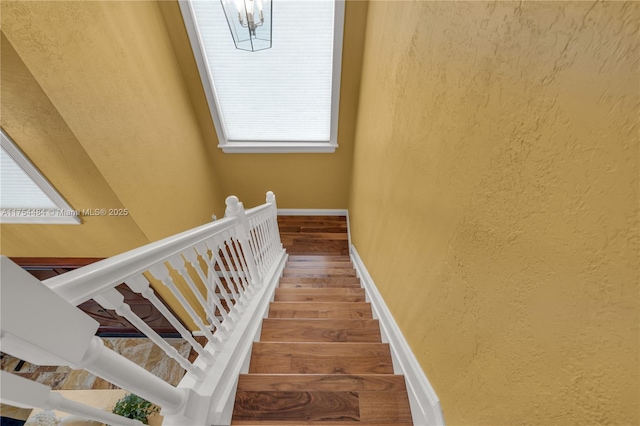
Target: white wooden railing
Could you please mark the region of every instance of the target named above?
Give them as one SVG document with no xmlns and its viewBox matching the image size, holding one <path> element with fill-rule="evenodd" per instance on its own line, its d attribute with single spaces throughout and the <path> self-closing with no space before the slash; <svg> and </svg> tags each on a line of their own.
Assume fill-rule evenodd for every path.
<svg viewBox="0 0 640 426">
<path fill-rule="evenodd" d="M 225 218 L 41 282 L 5 257 L 1 259 L 2 274 L 0 283 L 1 319 L 0 351 L 38 365 L 65 365 L 75 369 L 83 369 L 160 406 L 165 425 L 192 425 L 229 424 L 238 374 L 247 368 L 251 345 L 258 332 L 287 257 L 279 238 L 275 196 L 268 191 L 266 204 L 245 211 L 236 197 L 227 197 Z M 109 348 L 95 335 L 99 324 L 76 307 L 91 298 L 106 309 L 112 309 L 125 318 L 187 371 L 178 386 L 173 386 Z M 25 407 L 53 409 L 58 408 L 71 414 L 112 424 L 138 424 L 127 419 L 113 420 L 117 416 L 64 400 L 45 386 L 17 377 L 5 380 L 7 373 L 3 373 L 0 396 L 2 402 Z M 157 308 L 199 355 L 193 363 L 189 361 L 163 339 L 131 310 L 115 287 L 122 283 L 141 295 Z M 155 293 L 147 277 L 152 277 L 168 289 L 196 326 L 196 330 L 189 330 Z M 206 345 L 199 344 L 193 335 L 206 337 Z"/>
</svg>

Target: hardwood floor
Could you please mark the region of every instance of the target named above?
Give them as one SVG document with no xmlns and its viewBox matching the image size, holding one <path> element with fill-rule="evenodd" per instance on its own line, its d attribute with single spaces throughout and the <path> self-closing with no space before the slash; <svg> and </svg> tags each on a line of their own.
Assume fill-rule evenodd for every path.
<svg viewBox="0 0 640 426">
<path fill-rule="evenodd" d="M 267 317 L 263 322 L 260 341 L 254 343 L 248 373 L 240 376 L 236 395 L 232 425 L 343 425 L 347 424 L 374 425 L 410 425 L 412 422 L 404 376 L 394 375 L 389 344 L 382 343 L 378 321 L 373 319 L 370 304 L 365 301 L 365 294 L 347 255 L 291 255 Z M 296 251 L 307 246 L 297 244 Z M 333 241 L 328 246 L 333 250 Z"/>
<path fill-rule="evenodd" d="M 317 261 L 327 261 L 326 256 L 345 255 L 349 254 L 346 216 L 278 216 L 278 223 L 282 242 L 284 247 L 290 255 L 326 255 L 322 258 L 311 259 Z"/>
</svg>

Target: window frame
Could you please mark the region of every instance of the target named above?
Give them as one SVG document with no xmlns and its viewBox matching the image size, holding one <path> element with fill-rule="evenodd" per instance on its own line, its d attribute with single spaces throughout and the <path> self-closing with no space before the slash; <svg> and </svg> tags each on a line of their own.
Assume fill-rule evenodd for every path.
<svg viewBox="0 0 640 426">
<path fill-rule="evenodd" d="M 0 139 L 1 145 L 4 150 L 56 206 L 57 211 L 76 212 L 55 188 L 26 156 L 2 128 L 0 128 Z M 82 223 L 77 213 L 74 215 L 38 215 L 10 216 L 0 215 L 0 223 L 5 224 L 57 224 L 78 225 Z M 28 210 L 33 211 L 42 209 L 28 208 L 2 208 L 2 210 Z"/>
<path fill-rule="evenodd" d="M 331 98 L 330 134 L 329 141 L 288 141 L 284 142 L 270 141 L 229 141 L 220 114 L 220 107 L 215 87 L 210 69 L 206 60 L 204 47 L 198 29 L 191 0 L 180 0 L 179 4 L 201 80 L 218 139 L 218 147 L 225 153 L 333 153 L 338 146 L 338 126 L 342 61 L 342 54 L 344 30 L 345 0 L 334 0 L 334 23 Z"/>
</svg>

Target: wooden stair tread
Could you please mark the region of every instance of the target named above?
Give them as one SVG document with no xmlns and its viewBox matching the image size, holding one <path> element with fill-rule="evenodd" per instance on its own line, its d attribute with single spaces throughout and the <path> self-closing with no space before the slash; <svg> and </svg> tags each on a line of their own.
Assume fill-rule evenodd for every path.
<svg viewBox="0 0 640 426">
<path fill-rule="evenodd" d="M 288 234 L 293 234 L 296 236 L 303 236 L 319 238 L 318 235 L 323 234 L 342 234 L 338 236 L 341 237 L 348 236 L 346 222 L 337 222 L 331 223 L 328 222 L 324 223 L 317 223 L 306 225 L 288 225 L 281 228 L 280 231 L 281 236 L 285 236 Z M 308 236 L 304 234 L 309 234 Z"/>
<path fill-rule="evenodd" d="M 269 310 L 268 318 L 263 320 L 260 341 L 253 344 L 248 374 L 239 375 L 232 425 L 343 425 L 348 424 L 388 426 L 411 425 L 412 421 L 404 376 L 394 375 L 389 345 L 382 343 L 379 322 L 372 318 L 371 304 L 365 302 L 366 296 L 349 255 L 346 217 L 319 217 L 279 216 L 278 220 L 282 242 L 289 255 Z"/>
<path fill-rule="evenodd" d="M 327 262 L 337 261 L 338 262 L 347 261 L 351 261 L 350 255 L 298 255 L 290 254 L 288 258 L 290 262 L 291 261 L 303 262 L 304 261 L 318 262 L 322 261 Z"/>
<path fill-rule="evenodd" d="M 295 294 L 284 294 L 282 295 L 277 295 L 274 300 L 277 302 L 365 302 L 365 296 L 349 295 L 342 295 L 320 294 L 315 295 Z"/>
<path fill-rule="evenodd" d="M 249 420 L 258 418 L 262 420 L 317 421 L 359 421 L 360 417 L 358 395 L 353 392 L 331 391 L 237 391 L 233 413 L 233 417 L 239 420 L 244 419 Z"/>
<path fill-rule="evenodd" d="M 359 320 L 343 319 L 339 320 L 325 319 L 278 319 L 268 318 L 263 321 L 261 341 L 270 342 L 282 341 L 294 342 L 381 342 L 379 324 L 377 320 Z"/>
<path fill-rule="evenodd" d="M 279 285 L 279 288 L 332 288 L 362 288 L 359 283 L 325 283 L 321 282 L 301 283 L 285 283 L 281 282 Z"/>
<path fill-rule="evenodd" d="M 348 234 L 342 231 L 346 230 L 346 228 L 340 224 L 336 224 L 336 225 L 324 228 L 303 228 L 289 227 L 290 231 L 280 232 L 281 240 L 291 239 L 289 240 L 304 240 L 307 242 L 317 240 L 325 240 L 320 242 L 336 240 L 343 240 L 348 243 Z"/>
<path fill-rule="evenodd" d="M 313 283 L 336 284 L 356 284 L 360 287 L 360 279 L 354 276 L 334 277 L 301 277 L 289 276 L 287 277 L 281 277 L 279 281 L 280 285 L 288 283 Z"/>
<path fill-rule="evenodd" d="M 406 391 L 404 376 L 387 374 L 360 374 L 356 375 L 348 374 L 241 374 L 238 383 L 238 390 L 249 391 L 309 391 L 313 390 L 322 391 L 336 391 L 340 390 L 347 391 Z"/>
<path fill-rule="evenodd" d="M 289 260 L 286 264 L 285 268 L 292 269 L 322 269 L 326 268 L 333 269 L 353 269 L 353 265 L 351 261 L 329 261 L 325 262 L 313 261 L 293 261 Z"/>
<path fill-rule="evenodd" d="M 369 303 L 361 302 L 342 302 L 338 303 L 324 302 L 271 302 L 269 310 L 269 318 L 316 318 L 339 319 L 357 319 L 361 318 L 368 319 L 372 318 L 372 311 Z"/>
<path fill-rule="evenodd" d="M 232 420 L 231 425 L 246 426 L 255 426 L 274 425 L 285 426 L 289 425 L 294 426 L 306 425 L 313 426 L 342 426 L 350 424 L 356 426 L 407 426 L 414 424 L 411 422 L 395 422 L 391 423 L 387 422 L 367 422 L 361 421 L 348 423 L 344 422 L 322 421 L 318 422 L 312 421 L 286 421 L 280 420 L 276 421 L 266 420 Z"/>
<path fill-rule="evenodd" d="M 346 216 L 300 216 L 302 217 L 279 218 L 278 221 L 281 227 L 301 228 L 318 227 L 323 227 L 346 226 Z"/>
<path fill-rule="evenodd" d="M 277 288 L 275 292 L 276 295 L 292 294 L 301 295 L 326 295 L 361 296 L 365 296 L 365 290 L 362 288 L 336 288 L 316 289 L 312 288 L 302 289 L 287 289 Z"/>
<path fill-rule="evenodd" d="M 364 293 L 359 294 L 355 292 L 361 289 L 351 289 L 355 291 L 350 294 L 348 291 L 340 293 L 333 293 L 329 290 L 336 290 L 331 288 L 323 289 L 312 289 L 313 291 L 302 289 L 283 289 L 280 291 L 276 290 L 274 301 L 277 302 L 364 302 L 366 301 Z"/>
<path fill-rule="evenodd" d="M 265 420 L 280 421 L 317 422 L 343 424 L 365 423 L 374 424 L 386 423 L 403 424 L 410 424 L 411 420 L 408 397 L 406 391 L 384 392 L 326 391 L 238 391 L 236 395 L 233 416 L 235 420 Z"/>
<path fill-rule="evenodd" d="M 318 282 L 327 283 L 335 283 L 333 284 L 342 283 L 355 283 L 360 284 L 360 278 L 351 276 L 346 276 L 342 277 L 280 277 L 280 283 L 300 282 L 303 283 L 320 283 Z"/>
<path fill-rule="evenodd" d="M 390 357 L 389 343 L 325 343 L 303 342 L 254 342 L 252 354 L 277 356 L 275 355 L 301 354 L 315 356 L 353 356 L 366 355 Z"/>
<path fill-rule="evenodd" d="M 283 277 L 291 276 L 314 277 L 330 277 L 351 276 L 356 277 L 356 271 L 352 269 L 337 268 L 331 269 L 327 268 L 309 269 L 291 269 L 285 268 L 283 272 Z"/>
<path fill-rule="evenodd" d="M 278 342 L 255 342 L 253 346 L 249 369 L 249 373 L 307 374 L 364 374 L 368 373 L 387 374 L 393 374 L 393 368 L 388 344 L 380 343 L 342 343 Z"/>
</svg>

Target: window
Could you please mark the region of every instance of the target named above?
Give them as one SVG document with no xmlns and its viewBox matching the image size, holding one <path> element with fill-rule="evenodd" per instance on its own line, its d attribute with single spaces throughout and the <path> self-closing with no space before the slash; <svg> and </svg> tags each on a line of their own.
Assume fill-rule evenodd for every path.
<svg viewBox="0 0 640 426">
<path fill-rule="evenodd" d="M 322 0 L 273 0 L 272 48 L 252 53 L 236 49 L 220 1 L 194 1 L 180 3 L 219 140 L 219 146 L 226 153 L 249 152 L 333 152 L 337 146 L 337 134 L 344 13 L 344 1 Z"/>
<path fill-rule="evenodd" d="M 78 212 L 72 209 L 62 197 L 12 141 L 4 131 L 0 130 L 1 145 L 0 154 L 0 223 L 61 224 L 81 224 Z"/>
</svg>

